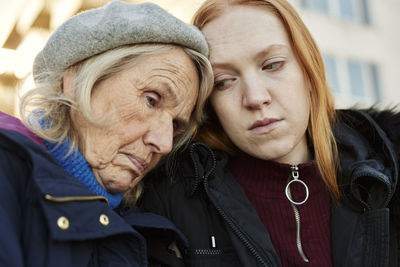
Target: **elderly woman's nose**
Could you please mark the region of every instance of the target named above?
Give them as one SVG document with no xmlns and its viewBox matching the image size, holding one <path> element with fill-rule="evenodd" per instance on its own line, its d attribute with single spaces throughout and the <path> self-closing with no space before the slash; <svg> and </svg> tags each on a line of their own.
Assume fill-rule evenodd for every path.
<svg viewBox="0 0 400 267">
<path fill-rule="evenodd" d="M 151 146 L 153 152 L 161 154 L 165 154 L 169 153 L 172 149 L 173 145 L 173 123 L 172 119 L 161 118 L 153 123 L 150 130 L 146 134 L 144 138 L 145 144 Z"/>
</svg>

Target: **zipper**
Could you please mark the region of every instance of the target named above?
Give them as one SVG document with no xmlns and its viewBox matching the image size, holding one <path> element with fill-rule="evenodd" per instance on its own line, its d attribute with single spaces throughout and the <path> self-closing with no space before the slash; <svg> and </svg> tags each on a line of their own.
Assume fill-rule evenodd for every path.
<svg viewBox="0 0 400 267">
<path fill-rule="evenodd" d="M 211 217 L 212 215 L 209 211 L 209 207 L 210 205 L 204 195 L 205 194 L 201 194 L 200 197 L 204 211 L 207 215 L 207 221 L 208 231 L 210 238 L 210 245 L 211 249 L 215 249 L 217 248 L 216 243 L 215 233 L 214 229 L 214 225 Z"/>
<path fill-rule="evenodd" d="M 309 262 L 309 260 L 305 254 L 302 247 L 301 236 L 301 225 L 300 214 L 297 208 L 294 204 L 290 203 L 293 209 L 295 217 L 296 223 L 296 244 L 300 255 L 305 262 Z"/>
<path fill-rule="evenodd" d="M 268 262 L 267 264 L 247 238 L 237 227 L 224 211 L 214 202 L 213 203 L 214 207 L 216 208 L 218 212 L 224 220 L 238 237 L 250 251 L 262 266 L 269 267 L 267 266 L 272 266 L 272 264 L 268 258 L 266 259 Z M 210 200 L 212 200 L 213 199 L 209 196 L 211 195 L 208 189 L 208 177 L 212 172 L 213 170 L 209 171 L 206 176 L 203 176 L 204 182 L 204 188 L 207 195 Z M 216 160 L 214 154 L 209 148 L 205 146 L 205 147 L 209 152 L 212 156 L 214 163 L 213 161 L 213 166 L 216 166 Z M 194 159 L 193 154 L 195 149 L 191 149 L 190 152 L 192 160 Z M 195 161 L 193 165 L 196 165 Z M 198 175 L 197 172 L 196 175 Z"/>
<path fill-rule="evenodd" d="M 223 254 L 223 250 L 217 249 L 196 249 L 192 251 L 192 254 L 197 255 L 221 255 Z"/>
<path fill-rule="evenodd" d="M 294 178 L 288 182 L 285 192 L 287 197 L 294 212 L 295 219 L 296 223 L 296 243 L 298 251 L 300 255 L 304 262 L 309 262 L 309 260 L 305 254 L 303 250 L 303 248 L 301 238 L 301 222 L 300 213 L 296 205 L 301 205 L 305 203 L 307 201 L 309 194 L 308 188 L 306 184 L 301 180 L 299 178 L 298 166 L 292 165 L 291 168 L 291 178 Z M 290 184 L 295 182 L 299 182 L 300 183 L 305 187 L 306 191 L 306 196 L 304 200 L 299 202 L 294 202 L 291 195 Z"/>
<path fill-rule="evenodd" d="M 272 263 L 267 264 L 262 258 L 256 250 L 251 244 L 250 242 L 236 226 L 232 221 L 225 213 L 217 204 L 213 202 L 214 205 L 217 210 L 222 217 L 227 223 L 234 232 L 250 251 L 262 265 L 262 266 L 269 267 L 267 266 L 272 266 Z M 211 199 L 210 197 L 210 193 L 208 190 L 208 183 L 206 179 L 204 181 L 204 185 L 207 196 Z"/>
</svg>

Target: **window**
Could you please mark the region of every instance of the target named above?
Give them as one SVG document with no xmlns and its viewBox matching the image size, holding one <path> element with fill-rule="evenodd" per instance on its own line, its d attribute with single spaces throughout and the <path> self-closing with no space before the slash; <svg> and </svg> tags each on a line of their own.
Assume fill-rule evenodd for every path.
<svg viewBox="0 0 400 267">
<path fill-rule="evenodd" d="M 349 84 L 350 92 L 353 97 L 358 100 L 369 100 L 375 102 L 381 101 L 382 99 L 380 83 L 379 70 L 378 66 L 375 64 L 368 64 L 353 60 L 347 60 L 347 67 Z"/>
<path fill-rule="evenodd" d="M 383 99 L 380 76 L 380 70 L 378 65 L 374 63 L 365 62 L 353 59 L 338 57 L 331 54 L 324 54 L 323 58 L 325 66 L 327 81 L 330 88 L 338 101 L 337 104 L 352 105 L 356 103 L 364 103 L 370 105 L 382 101 Z"/>
<path fill-rule="evenodd" d="M 378 66 L 374 64 L 371 64 L 369 67 L 370 75 L 371 73 L 370 77 L 371 77 L 374 90 L 374 96 L 377 101 L 382 101 L 382 92 L 380 84 L 380 75 Z"/>
<path fill-rule="evenodd" d="M 302 0 L 302 5 L 307 8 L 327 14 L 329 13 L 328 2 L 328 0 Z"/>
<path fill-rule="evenodd" d="M 354 0 L 340 0 L 340 17 L 344 19 L 352 21 L 353 20 L 355 20 Z"/>
<path fill-rule="evenodd" d="M 356 97 L 361 98 L 365 95 L 364 88 L 363 76 L 362 69 L 362 65 L 358 62 L 351 60 L 350 59 L 347 63 L 349 78 L 351 94 Z"/>
<path fill-rule="evenodd" d="M 340 3 L 340 17 L 346 20 L 368 24 L 370 24 L 371 20 L 369 10 L 368 0 L 340 0 L 339 5 Z"/>
<path fill-rule="evenodd" d="M 360 4 L 361 16 L 362 14 L 361 21 L 364 22 L 366 24 L 371 24 L 371 20 L 369 6 L 368 0 L 359 0 L 361 1 Z"/>
<path fill-rule="evenodd" d="M 342 19 L 348 21 L 369 24 L 371 23 L 371 19 L 369 9 L 369 0 L 301 0 L 301 5 L 305 8 L 319 12 L 324 14 L 328 14 Z"/>
<path fill-rule="evenodd" d="M 339 92 L 338 79 L 337 67 L 336 60 L 334 57 L 328 55 L 324 55 L 323 57 L 325 65 L 327 80 L 328 83 L 330 87 L 334 93 L 338 93 Z"/>
</svg>

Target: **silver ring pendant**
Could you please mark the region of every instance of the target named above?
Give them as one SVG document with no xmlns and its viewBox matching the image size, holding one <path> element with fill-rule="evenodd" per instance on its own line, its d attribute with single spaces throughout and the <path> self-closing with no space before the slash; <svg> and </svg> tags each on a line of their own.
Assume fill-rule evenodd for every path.
<svg viewBox="0 0 400 267">
<path fill-rule="evenodd" d="M 307 186 L 303 181 L 298 179 L 294 179 L 289 182 L 288 183 L 286 186 L 285 191 L 287 199 L 293 204 L 296 205 L 301 205 L 305 203 L 308 199 L 309 195 L 309 190 Z M 302 184 L 305 187 L 306 193 L 305 199 L 303 201 L 297 202 L 293 200 L 292 201 L 290 190 L 290 184 L 294 182 L 298 182 Z"/>
</svg>

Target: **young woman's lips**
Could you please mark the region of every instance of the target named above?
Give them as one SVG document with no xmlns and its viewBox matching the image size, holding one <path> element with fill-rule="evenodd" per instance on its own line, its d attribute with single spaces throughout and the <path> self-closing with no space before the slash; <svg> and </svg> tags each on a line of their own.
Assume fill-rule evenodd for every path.
<svg viewBox="0 0 400 267">
<path fill-rule="evenodd" d="M 249 128 L 250 131 L 257 133 L 266 133 L 270 131 L 275 128 L 275 127 L 280 121 L 281 120 L 277 119 L 265 118 L 267 119 L 259 120 L 258 120 L 252 124 Z"/>
<path fill-rule="evenodd" d="M 127 155 L 128 158 L 132 163 L 135 167 L 135 170 L 134 170 L 138 176 L 142 175 L 144 173 L 146 166 L 146 165 L 143 160 L 137 159 L 131 155 Z"/>
</svg>

